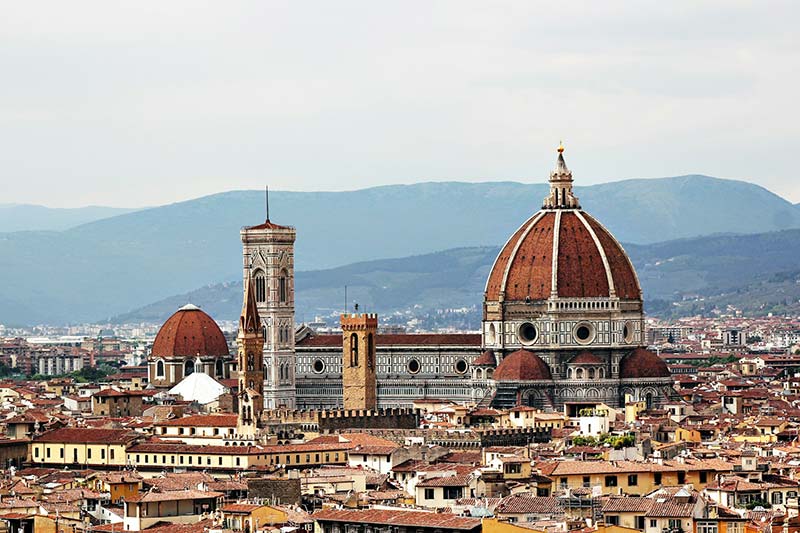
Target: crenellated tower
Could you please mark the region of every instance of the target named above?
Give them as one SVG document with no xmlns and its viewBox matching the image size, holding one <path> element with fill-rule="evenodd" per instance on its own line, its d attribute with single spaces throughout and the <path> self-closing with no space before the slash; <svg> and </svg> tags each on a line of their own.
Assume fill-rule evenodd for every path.
<svg viewBox="0 0 800 533">
<path fill-rule="evenodd" d="M 294 273 L 294 246 L 296 232 L 293 227 L 278 225 L 267 219 L 263 224 L 243 228 L 240 233 L 243 246 L 243 278 L 246 284 L 248 279 L 252 278 L 256 307 L 260 318 L 260 330 L 264 341 L 263 354 L 264 408 L 284 407 L 295 408 L 295 338 Z"/>
<path fill-rule="evenodd" d="M 376 351 L 376 342 L 378 320 L 376 314 L 342 314 L 341 319 L 341 324 L 343 335 L 342 373 L 343 391 L 343 405 L 345 409 L 375 409 L 377 404 Z"/>
<path fill-rule="evenodd" d="M 252 436 L 256 433 L 264 406 L 264 360 L 263 355 L 264 341 L 261 326 L 261 321 L 257 307 L 255 289 L 252 278 L 248 278 L 245 283 L 245 290 L 243 307 L 239 322 L 239 329 L 237 338 L 238 350 L 239 402 L 238 422 L 239 434 Z"/>
</svg>

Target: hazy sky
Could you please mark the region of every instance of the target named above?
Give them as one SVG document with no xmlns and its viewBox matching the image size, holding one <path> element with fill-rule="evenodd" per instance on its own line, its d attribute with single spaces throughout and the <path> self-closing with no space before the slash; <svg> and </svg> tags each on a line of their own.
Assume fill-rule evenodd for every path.
<svg viewBox="0 0 800 533">
<path fill-rule="evenodd" d="M 693 173 L 747 179 L 800 203 L 800 182 L 796 179 L 800 149 L 800 49 L 797 30 L 800 12 L 797 2 L 558 1 L 285 1 L 67 1 L 5 3 L 0 23 L 0 202 L 40 203 L 53 206 L 107 205 L 126 206 L 154 205 L 232 189 L 270 187 L 297 190 L 333 190 L 432 180 L 495 180 L 544 181 L 554 162 L 556 144 L 564 138 L 567 160 L 579 184 Z"/>
</svg>

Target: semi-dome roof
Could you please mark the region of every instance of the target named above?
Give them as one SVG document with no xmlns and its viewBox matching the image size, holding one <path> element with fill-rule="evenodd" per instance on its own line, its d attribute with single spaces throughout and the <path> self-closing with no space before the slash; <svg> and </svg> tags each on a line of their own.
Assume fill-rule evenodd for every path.
<svg viewBox="0 0 800 533">
<path fill-rule="evenodd" d="M 572 194 L 572 174 L 566 167 L 560 146 L 557 169 L 550 176 L 551 193 L 541 210 L 523 224 L 508 240 L 496 259 L 486 284 L 486 299 L 498 301 L 502 293 L 505 301 L 546 300 L 553 294 L 563 298 L 607 298 L 615 296 L 621 299 L 641 300 L 641 291 L 635 271 L 625 251 L 607 229 L 580 208 L 577 198 Z"/>
<path fill-rule="evenodd" d="M 583 351 L 570 361 L 569 364 L 578 365 L 586 364 L 591 365 L 603 364 L 604 363 L 602 359 L 588 351 Z"/>
<path fill-rule="evenodd" d="M 220 356 L 229 354 L 227 341 L 219 327 L 211 317 L 196 306 L 190 304 L 181 308 L 168 319 L 160 329 L 155 339 L 152 350 L 152 355 L 159 357 L 182 356 Z"/>
<path fill-rule="evenodd" d="M 545 380 L 552 380 L 552 376 L 548 365 L 540 358 L 532 352 L 523 348 L 506 356 L 503 360 L 497 367 L 493 375 L 493 379 L 499 381 L 522 381 Z"/>
<path fill-rule="evenodd" d="M 644 348 L 637 348 L 620 361 L 620 379 L 645 378 L 670 377 L 671 374 L 667 365 L 660 357 Z"/>
<path fill-rule="evenodd" d="M 496 367 L 496 359 L 493 350 L 485 350 L 476 358 L 472 362 L 472 366 L 487 366 Z"/>
</svg>

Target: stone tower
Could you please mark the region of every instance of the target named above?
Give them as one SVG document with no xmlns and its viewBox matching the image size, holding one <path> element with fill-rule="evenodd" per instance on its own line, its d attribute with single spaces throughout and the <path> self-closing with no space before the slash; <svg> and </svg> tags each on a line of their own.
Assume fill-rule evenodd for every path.
<svg viewBox="0 0 800 533">
<path fill-rule="evenodd" d="M 342 314 L 341 319 L 341 325 L 343 333 L 343 358 L 342 363 L 343 405 L 345 409 L 375 409 L 377 405 L 376 354 L 375 342 L 377 334 L 378 319 L 376 314 Z"/>
<path fill-rule="evenodd" d="M 243 307 L 239 322 L 239 329 L 237 338 L 238 350 L 239 400 L 238 425 L 239 434 L 253 436 L 257 430 L 263 409 L 264 393 L 264 360 L 263 355 L 264 341 L 259 313 L 257 308 L 254 284 L 251 278 L 245 281 L 245 290 Z"/>
<path fill-rule="evenodd" d="M 294 256 L 295 228 L 274 224 L 268 218 L 263 224 L 243 228 L 240 233 L 243 246 L 243 278 L 245 282 L 252 277 L 257 310 L 261 320 L 261 331 L 264 342 L 263 354 L 264 408 L 283 407 L 295 408 L 295 359 Z"/>
</svg>

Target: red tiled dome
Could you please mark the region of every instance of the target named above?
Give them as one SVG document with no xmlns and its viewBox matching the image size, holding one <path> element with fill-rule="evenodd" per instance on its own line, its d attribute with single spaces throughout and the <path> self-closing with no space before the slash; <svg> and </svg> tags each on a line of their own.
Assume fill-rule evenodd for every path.
<svg viewBox="0 0 800 533">
<path fill-rule="evenodd" d="M 496 360 L 493 350 L 486 350 L 478 357 L 473 360 L 472 363 L 473 366 L 487 366 L 496 367 Z"/>
<path fill-rule="evenodd" d="M 548 365 L 540 358 L 532 352 L 524 349 L 522 349 L 507 355 L 498 366 L 493 375 L 493 379 L 499 381 L 520 381 L 543 380 L 552 380 L 552 376 Z"/>
<path fill-rule="evenodd" d="M 603 360 L 598 357 L 590 352 L 587 351 L 583 351 L 568 363 L 571 364 L 582 364 L 593 365 L 604 364 Z"/>
<path fill-rule="evenodd" d="M 554 288 L 559 297 L 572 298 L 610 297 L 612 286 L 616 296 L 622 299 L 641 300 L 641 292 L 634 269 L 622 247 L 602 225 L 589 215 L 579 209 L 565 209 L 560 211 L 542 210 L 528 220 L 511 236 L 496 259 L 486 284 L 486 296 L 488 300 L 498 300 L 502 292 L 506 301 L 541 300 L 549 298 Z"/>
<path fill-rule="evenodd" d="M 182 356 L 220 356 L 229 354 L 227 341 L 219 327 L 211 317 L 194 305 L 187 305 L 180 309 L 169 318 L 160 329 L 155 339 L 152 350 L 152 355 L 159 357 Z"/>
<path fill-rule="evenodd" d="M 671 374 L 666 363 L 659 357 L 655 354 L 643 348 L 638 348 L 623 358 L 620 363 L 620 379 L 645 378 L 670 377 Z"/>
</svg>

